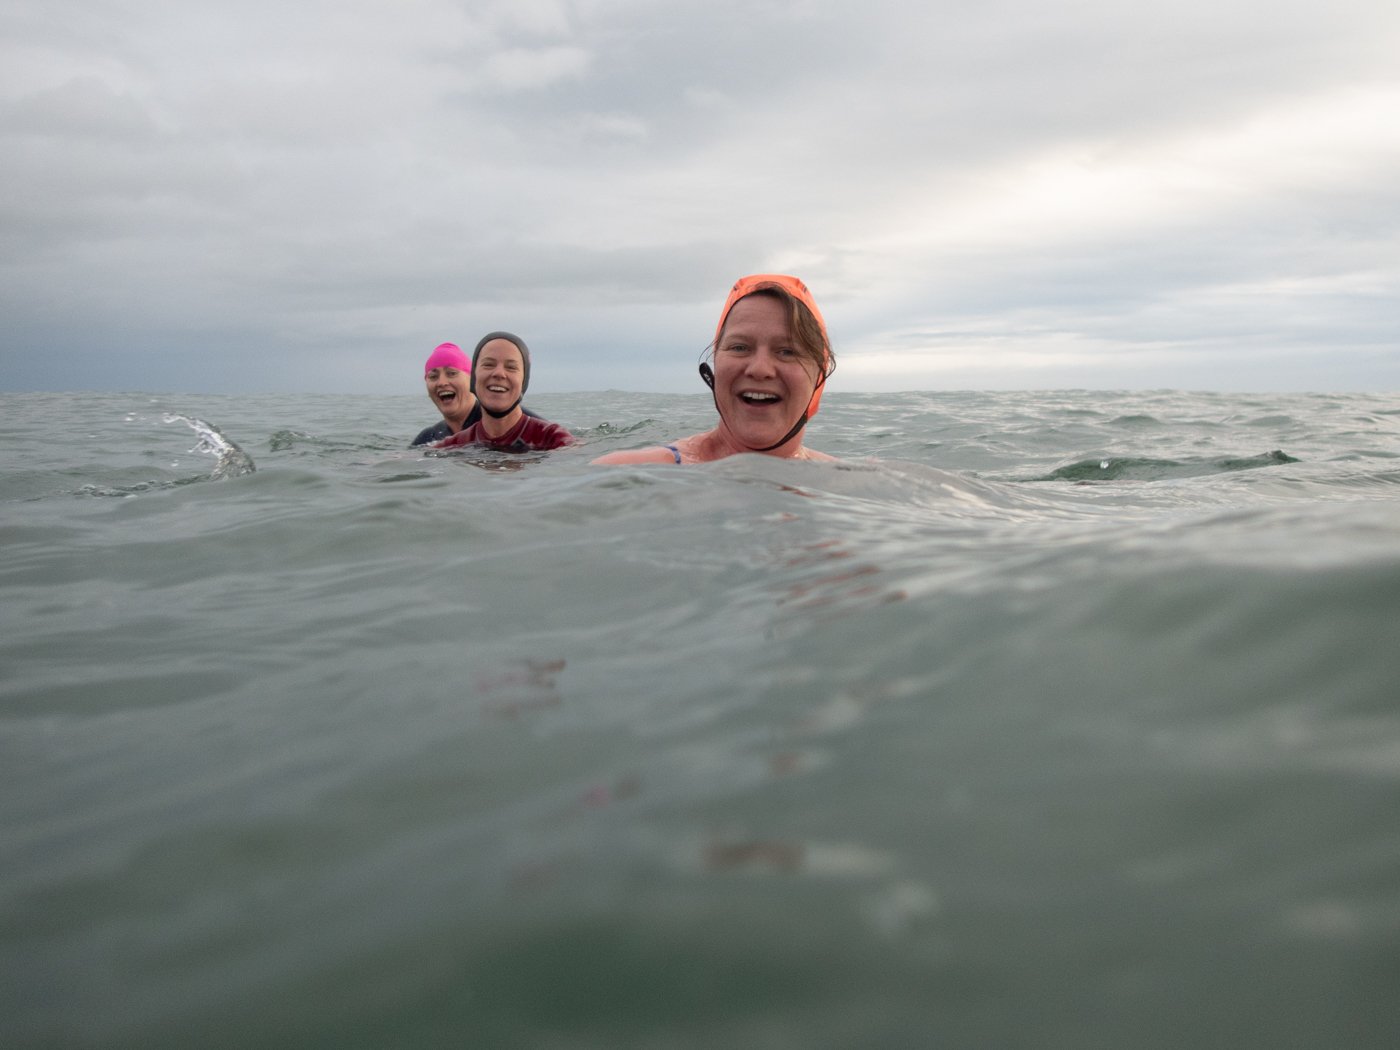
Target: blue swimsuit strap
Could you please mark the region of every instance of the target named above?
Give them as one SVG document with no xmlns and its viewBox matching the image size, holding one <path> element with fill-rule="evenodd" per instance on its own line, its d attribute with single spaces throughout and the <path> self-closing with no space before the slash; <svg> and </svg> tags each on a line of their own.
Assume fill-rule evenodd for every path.
<svg viewBox="0 0 1400 1050">
<path fill-rule="evenodd" d="M 682 458 L 677 446 L 671 445 L 666 445 L 665 448 L 671 451 L 677 464 L 681 464 Z"/>
</svg>

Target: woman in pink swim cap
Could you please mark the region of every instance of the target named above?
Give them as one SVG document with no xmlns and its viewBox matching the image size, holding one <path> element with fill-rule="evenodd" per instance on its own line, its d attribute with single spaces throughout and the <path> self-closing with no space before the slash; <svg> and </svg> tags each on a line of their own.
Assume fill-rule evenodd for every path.
<svg viewBox="0 0 1400 1050">
<path fill-rule="evenodd" d="M 741 278 L 732 288 L 722 310 L 711 351 L 712 363 L 701 364 L 699 372 L 711 390 L 719 419 L 713 430 L 681 439 L 670 445 L 608 453 L 592 461 L 597 464 L 670 463 L 676 464 L 706 462 L 749 451 L 790 459 L 831 460 L 835 458 L 803 446 L 803 428 L 819 407 L 823 386 L 834 369 L 834 357 L 821 313 L 803 281 L 783 274 L 756 274 Z"/>
<path fill-rule="evenodd" d="M 433 350 L 424 365 L 424 381 L 429 398 L 442 415 L 442 421 L 426 428 L 413 440 L 413 446 L 432 443 L 452 436 L 480 418 L 480 407 L 471 387 L 471 358 L 454 343 L 442 343 Z"/>
</svg>

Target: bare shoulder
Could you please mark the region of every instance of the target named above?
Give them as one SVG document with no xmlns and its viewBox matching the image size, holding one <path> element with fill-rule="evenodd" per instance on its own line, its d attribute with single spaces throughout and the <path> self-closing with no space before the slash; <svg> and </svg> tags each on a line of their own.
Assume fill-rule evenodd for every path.
<svg viewBox="0 0 1400 1050">
<path fill-rule="evenodd" d="M 675 453 L 668 447 L 660 446 L 646 448 L 623 450 L 607 453 L 592 460 L 593 465 L 615 465 L 657 463 L 676 463 Z"/>
<path fill-rule="evenodd" d="M 838 462 L 837 457 L 812 449 L 804 447 L 800 458 L 816 461 L 829 462 Z"/>
<path fill-rule="evenodd" d="M 651 463 L 664 463 L 671 464 L 704 462 L 721 457 L 724 453 L 715 454 L 709 447 L 715 433 L 711 431 L 678 439 L 673 444 L 609 453 L 594 459 L 591 463 L 606 465 Z"/>
</svg>

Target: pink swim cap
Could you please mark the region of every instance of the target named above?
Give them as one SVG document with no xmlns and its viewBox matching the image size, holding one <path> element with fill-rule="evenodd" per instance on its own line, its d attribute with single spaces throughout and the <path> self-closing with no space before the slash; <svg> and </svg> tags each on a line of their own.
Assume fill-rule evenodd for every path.
<svg viewBox="0 0 1400 1050">
<path fill-rule="evenodd" d="M 452 367 L 468 375 L 471 371 L 471 360 L 460 347 L 452 343 L 444 343 L 437 346 L 427 360 L 425 367 L 425 375 L 436 368 Z"/>
</svg>

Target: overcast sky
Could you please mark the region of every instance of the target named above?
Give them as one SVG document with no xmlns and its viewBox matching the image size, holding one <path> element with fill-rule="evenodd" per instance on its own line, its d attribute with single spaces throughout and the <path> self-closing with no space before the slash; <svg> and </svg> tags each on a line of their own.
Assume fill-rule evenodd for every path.
<svg viewBox="0 0 1400 1050">
<path fill-rule="evenodd" d="M 420 393 L 422 360 L 442 340 L 470 346 L 490 328 L 516 330 L 535 350 L 532 391 L 700 391 L 694 369 L 730 283 L 743 273 L 776 270 L 801 275 L 824 309 L 839 359 L 831 391 L 1049 387 L 1400 391 L 1400 4 L 1392 0 L 852 0 L 506 0 L 495 2 L 320 0 L 0 0 L 0 390 Z"/>
</svg>

